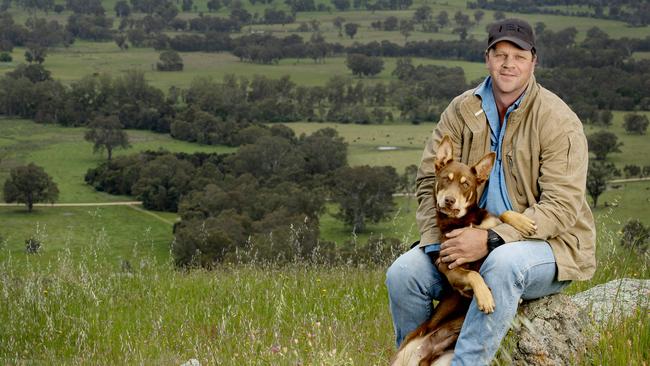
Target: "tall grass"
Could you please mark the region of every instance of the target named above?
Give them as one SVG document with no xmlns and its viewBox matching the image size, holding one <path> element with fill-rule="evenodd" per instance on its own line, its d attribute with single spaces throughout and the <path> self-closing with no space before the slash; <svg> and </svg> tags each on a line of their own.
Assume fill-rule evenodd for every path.
<svg viewBox="0 0 650 366">
<path fill-rule="evenodd" d="M 210 272 L 201 270 L 179 271 L 169 262 L 161 262 L 148 255 L 140 255 L 138 260 L 119 263 L 105 260 L 108 250 L 105 237 L 99 234 L 80 257 L 62 249 L 55 259 L 43 264 L 26 254 L 20 255 L 4 250 L 0 254 L 0 364 L 179 364 L 194 357 L 204 364 L 238 365 L 355 364 L 383 364 L 392 351 L 392 331 L 383 279 L 383 266 L 363 269 L 351 266 L 314 267 L 299 263 L 279 268 L 268 263 L 227 265 Z"/>
<path fill-rule="evenodd" d="M 280 267 L 267 263 L 224 265 L 213 271 L 176 269 L 170 261 L 149 255 L 145 246 L 134 246 L 130 261 L 116 261 L 109 256 L 114 252 L 105 231 L 98 228 L 81 254 L 72 253 L 69 242 L 46 262 L 34 255 L 8 250 L 4 244 L 0 253 L 0 364 L 180 364 L 192 358 L 209 365 L 385 365 L 393 351 L 393 336 L 384 282 L 384 270 L 390 259 L 380 266 L 314 266 L 299 262 Z M 634 316 L 622 322 L 607 322 L 596 326 L 602 336 L 590 349 L 580 365 L 643 365 L 650 355 L 650 328 L 646 303 Z M 648 261 L 618 246 L 616 233 L 610 232 L 600 236 L 598 255 L 600 265 L 593 281 L 571 285 L 570 293 L 619 277 L 649 277 Z"/>
</svg>

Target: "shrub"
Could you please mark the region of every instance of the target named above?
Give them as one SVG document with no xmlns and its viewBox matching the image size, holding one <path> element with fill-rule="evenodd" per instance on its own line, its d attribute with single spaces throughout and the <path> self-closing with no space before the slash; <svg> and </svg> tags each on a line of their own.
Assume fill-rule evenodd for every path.
<svg viewBox="0 0 650 366">
<path fill-rule="evenodd" d="M 650 238 L 650 228 L 646 227 L 637 219 L 630 219 L 625 225 L 622 230 L 621 245 L 630 249 L 638 251 L 642 253 L 647 252 L 648 248 L 648 242 Z"/>
<path fill-rule="evenodd" d="M 13 60 L 12 56 L 7 52 L 3 52 L 1 53 L 0 54 L 0 62 L 9 63 L 7 62 L 12 62 Z"/>
<path fill-rule="evenodd" d="M 25 247 L 26 253 L 31 254 L 35 254 L 39 252 L 42 246 L 41 241 L 37 239 L 33 238 L 30 238 L 25 241 Z"/>
<path fill-rule="evenodd" d="M 160 54 L 160 60 L 157 64 L 157 71 L 183 71 L 183 61 L 180 55 L 175 51 L 165 51 Z"/>
<path fill-rule="evenodd" d="M 625 166 L 623 170 L 626 178 L 628 178 L 640 176 L 642 171 L 640 166 L 634 165 L 628 165 L 630 164 L 626 165 Z"/>
</svg>

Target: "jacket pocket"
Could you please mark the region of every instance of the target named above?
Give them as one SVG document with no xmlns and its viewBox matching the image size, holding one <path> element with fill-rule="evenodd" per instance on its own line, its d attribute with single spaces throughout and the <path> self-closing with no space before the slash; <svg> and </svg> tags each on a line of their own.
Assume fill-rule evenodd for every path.
<svg viewBox="0 0 650 366">
<path fill-rule="evenodd" d="M 525 204 L 525 196 L 524 192 L 525 192 L 523 185 L 522 179 L 519 174 L 516 164 L 515 164 L 512 151 L 511 151 L 506 154 L 506 159 L 508 166 L 508 172 L 507 176 L 511 177 L 511 183 L 514 183 L 515 189 L 517 195 L 516 200 L 521 204 Z"/>
</svg>

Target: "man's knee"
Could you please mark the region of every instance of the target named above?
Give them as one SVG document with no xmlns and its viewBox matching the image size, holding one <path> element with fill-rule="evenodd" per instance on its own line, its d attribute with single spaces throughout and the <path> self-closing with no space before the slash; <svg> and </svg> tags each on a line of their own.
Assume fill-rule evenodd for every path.
<svg viewBox="0 0 650 366">
<path fill-rule="evenodd" d="M 480 270 L 482 276 L 488 281 L 488 279 L 493 278 L 497 280 L 517 280 L 521 275 L 520 263 L 516 258 L 518 257 L 512 255 L 512 244 L 504 244 L 493 250 L 486 258 Z"/>
<path fill-rule="evenodd" d="M 388 269 L 386 273 L 386 282 L 389 292 L 392 292 L 398 289 L 402 289 L 408 286 L 416 280 L 418 276 L 423 275 L 417 273 L 418 266 L 413 263 L 413 259 L 405 253 L 396 259 Z"/>
<path fill-rule="evenodd" d="M 409 294 L 419 294 L 437 299 L 443 289 L 444 283 L 442 276 L 436 269 L 428 255 L 424 253 L 421 249 L 415 248 L 405 253 L 395 260 L 386 273 L 386 285 L 391 296 L 401 296 Z"/>
</svg>

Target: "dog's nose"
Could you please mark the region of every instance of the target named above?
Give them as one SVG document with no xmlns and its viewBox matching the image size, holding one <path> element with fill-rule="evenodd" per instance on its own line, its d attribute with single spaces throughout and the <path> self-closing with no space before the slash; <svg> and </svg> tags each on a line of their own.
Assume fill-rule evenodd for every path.
<svg viewBox="0 0 650 366">
<path fill-rule="evenodd" d="M 446 198 L 445 196 L 445 201 L 444 201 L 446 206 L 451 206 L 455 204 L 456 200 L 454 197 L 448 196 Z"/>
</svg>

